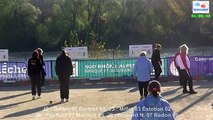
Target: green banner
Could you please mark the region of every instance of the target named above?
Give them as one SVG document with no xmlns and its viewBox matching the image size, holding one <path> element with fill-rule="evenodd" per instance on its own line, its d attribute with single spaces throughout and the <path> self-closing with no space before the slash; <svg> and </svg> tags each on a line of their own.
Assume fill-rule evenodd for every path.
<svg viewBox="0 0 213 120">
<path fill-rule="evenodd" d="M 52 64 L 52 72 L 53 80 L 54 80 L 58 79 L 58 75 L 57 77 L 55 70 L 56 61 L 53 61 Z"/>
<path fill-rule="evenodd" d="M 131 76 L 132 74 L 133 66 L 134 68 L 135 59 L 116 59 L 112 60 L 84 60 L 78 61 L 78 77 L 124 77 Z"/>
<path fill-rule="evenodd" d="M 105 60 L 80 60 L 71 62 L 73 63 L 74 70 L 73 68 L 74 74 L 70 77 L 83 78 L 94 78 L 115 77 L 131 77 L 132 75 L 134 66 L 136 59 L 107 59 Z M 161 75 L 167 75 L 167 61 L 166 59 L 162 59 L 162 71 Z M 52 68 L 52 74 L 54 79 L 57 79 L 57 76 L 55 72 L 55 61 L 53 61 Z M 152 74 L 153 76 L 154 74 L 154 70 Z"/>
</svg>

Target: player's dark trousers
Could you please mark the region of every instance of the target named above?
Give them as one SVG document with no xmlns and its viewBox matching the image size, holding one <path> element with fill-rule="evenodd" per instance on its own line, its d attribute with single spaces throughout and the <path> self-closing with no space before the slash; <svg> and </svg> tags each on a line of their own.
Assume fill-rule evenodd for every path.
<svg viewBox="0 0 213 120">
<path fill-rule="evenodd" d="M 159 77 L 162 72 L 161 66 L 159 65 L 154 65 L 155 75 L 155 80 L 159 80 Z"/>
<path fill-rule="evenodd" d="M 179 75 L 179 80 L 180 86 L 183 86 L 182 77 L 181 79 L 180 72 L 180 68 L 181 67 L 177 66 L 177 70 Z"/>
<path fill-rule="evenodd" d="M 145 98 L 148 94 L 148 90 L 147 90 L 149 82 L 150 81 L 144 82 L 140 82 L 139 80 L 138 85 L 139 83 L 139 88 L 140 96 L 143 97 L 144 96 Z"/>
<path fill-rule="evenodd" d="M 46 73 L 43 67 L 41 74 L 41 86 L 44 86 Z"/>
<path fill-rule="evenodd" d="M 60 85 L 60 95 L 61 99 L 65 99 L 63 98 L 68 99 L 69 97 L 69 84 L 70 76 L 57 76 L 59 77 Z"/>
<path fill-rule="evenodd" d="M 42 76 L 41 79 L 41 86 L 44 86 L 45 80 L 45 76 Z"/>
<path fill-rule="evenodd" d="M 180 77 L 182 80 L 181 79 L 183 86 L 183 91 L 187 91 L 187 84 L 188 82 L 189 90 L 192 91 L 193 91 L 193 87 L 192 78 L 188 72 L 187 74 L 187 71 L 183 69 L 180 69 L 179 73 Z"/>
<path fill-rule="evenodd" d="M 37 76 L 35 75 L 31 76 L 30 75 L 31 83 L 31 91 L 32 95 L 36 95 L 36 90 L 37 88 L 37 93 L 39 97 L 41 94 L 41 86 L 40 82 L 41 84 L 41 79 L 40 75 Z"/>
</svg>

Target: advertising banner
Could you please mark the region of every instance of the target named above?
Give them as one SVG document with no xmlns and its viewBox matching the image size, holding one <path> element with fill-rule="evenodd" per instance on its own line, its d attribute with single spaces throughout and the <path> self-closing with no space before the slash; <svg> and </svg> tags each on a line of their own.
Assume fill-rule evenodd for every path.
<svg viewBox="0 0 213 120">
<path fill-rule="evenodd" d="M 24 79 L 26 80 L 28 76 L 27 74 L 27 70 L 26 63 L 24 62 L 1 62 L 0 65 L 0 80 L 3 80 L 5 82 L 10 82 L 14 81 L 18 79 L 20 80 L 24 80 Z"/>
<path fill-rule="evenodd" d="M 5 82 L 14 82 L 20 80 L 18 81 L 23 80 L 27 80 L 29 79 L 27 73 L 27 62 L 0 62 L 0 80 L 4 81 Z M 51 69 L 52 71 L 51 61 L 45 61 L 45 68 L 46 74 L 47 74 L 45 78 L 47 79 L 51 79 L 52 77 L 52 73 Z"/>
<path fill-rule="evenodd" d="M 79 61 L 78 65 L 79 67 L 79 77 L 123 77 L 121 76 L 125 77 L 133 75 L 132 74 L 133 66 L 134 68 L 135 59 L 116 59 L 112 60 L 95 60 Z"/>
<path fill-rule="evenodd" d="M 191 69 L 190 67 L 190 72 L 192 76 L 213 76 L 213 56 L 202 56 L 204 57 L 198 56 L 192 56 L 194 57 L 190 57 L 190 63 Z M 169 67 L 168 74 L 170 76 L 178 76 L 178 73 L 174 65 L 173 59 L 174 59 L 172 56 L 171 58 L 167 58 L 168 62 L 168 69 Z"/>
<path fill-rule="evenodd" d="M 146 51 L 146 55 L 147 54 L 146 56 L 149 58 L 151 58 L 152 52 L 153 52 L 153 48 L 152 44 L 146 44 L 144 45 L 129 45 L 129 57 L 137 58 L 139 56 L 140 52 L 145 51 Z"/>
<path fill-rule="evenodd" d="M 0 61 L 8 61 L 9 56 L 8 55 L 8 49 L 0 49 Z"/>
<path fill-rule="evenodd" d="M 86 47 L 65 47 L 65 49 L 68 53 L 69 56 L 73 59 L 87 59 L 88 57 L 88 48 Z"/>
<path fill-rule="evenodd" d="M 46 74 L 45 79 L 52 79 L 52 61 L 44 61 L 45 63 L 44 69 L 45 69 Z"/>
<path fill-rule="evenodd" d="M 74 69 L 72 70 L 74 71 L 72 76 L 70 77 L 85 78 L 94 78 L 115 77 L 131 77 L 132 75 L 133 69 L 136 59 L 115 59 L 113 60 L 109 59 L 107 60 L 84 60 L 72 61 Z M 163 63 L 162 68 L 163 71 L 161 75 L 167 75 L 167 63 L 166 59 L 162 59 Z M 55 72 L 55 61 L 53 61 L 52 68 L 53 78 L 56 79 L 58 78 Z M 153 76 L 154 72 L 154 70 L 152 74 Z"/>
</svg>

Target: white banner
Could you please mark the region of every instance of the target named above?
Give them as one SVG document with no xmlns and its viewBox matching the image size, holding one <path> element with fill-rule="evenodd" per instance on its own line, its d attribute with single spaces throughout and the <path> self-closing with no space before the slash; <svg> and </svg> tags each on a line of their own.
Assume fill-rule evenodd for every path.
<svg viewBox="0 0 213 120">
<path fill-rule="evenodd" d="M 88 58 L 88 51 L 87 47 L 66 47 L 65 49 L 68 53 L 68 54 L 71 58 L 72 59 L 84 59 Z"/>
<path fill-rule="evenodd" d="M 151 58 L 153 50 L 152 44 L 146 44 L 144 45 L 129 45 L 129 57 L 139 57 L 140 52 L 145 51 L 146 51 L 147 55 L 145 55 L 149 58 Z"/>
<path fill-rule="evenodd" d="M 8 49 L 0 49 L 0 61 L 8 61 Z"/>
</svg>

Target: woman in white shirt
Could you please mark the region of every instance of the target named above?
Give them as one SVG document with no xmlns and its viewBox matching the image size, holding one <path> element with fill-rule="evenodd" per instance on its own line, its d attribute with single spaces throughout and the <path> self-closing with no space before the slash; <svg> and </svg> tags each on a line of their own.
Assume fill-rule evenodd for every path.
<svg viewBox="0 0 213 120">
<path fill-rule="evenodd" d="M 175 59 L 176 64 L 178 69 L 179 69 L 179 76 L 183 84 L 182 83 L 183 87 L 183 93 L 195 94 L 198 93 L 193 90 L 193 85 L 192 78 L 189 71 L 190 67 L 190 63 L 188 55 L 188 51 L 189 49 L 186 44 L 184 44 L 180 46 L 180 54 L 177 55 Z M 188 81 L 189 90 L 188 92 L 187 88 L 187 83 Z"/>
</svg>

